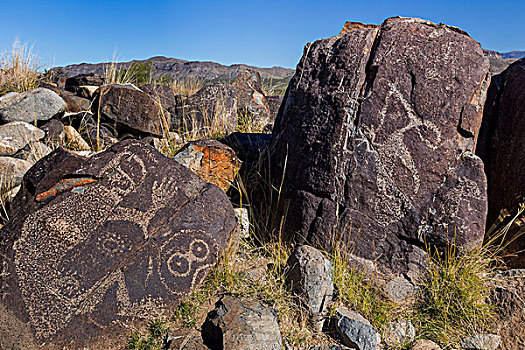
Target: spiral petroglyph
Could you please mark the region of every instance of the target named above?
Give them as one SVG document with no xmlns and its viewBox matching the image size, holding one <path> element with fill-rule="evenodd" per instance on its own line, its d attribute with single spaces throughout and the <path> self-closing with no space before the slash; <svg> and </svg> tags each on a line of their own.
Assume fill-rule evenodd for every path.
<svg viewBox="0 0 525 350">
<path fill-rule="evenodd" d="M 164 312 L 199 283 L 225 247 L 228 235 L 233 230 L 235 222 L 231 205 L 221 190 L 204 182 L 190 171 L 138 141 L 124 141 L 82 163 L 74 172 L 74 176 L 88 176 L 98 179 L 82 185 L 82 191 L 62 190 L 43 201 L 37 209 L 21 221 L 20 227 L 9 228 L 21 230 L 19 236 L 13 243 L 11 258 L 2 260 L 2 286 L 12 297 L 19 296 L 19 302 L 1 301 L 15 313 L 25 313 L 33 336 L 39 341 L 61 344 L 71 331 L 77 334 L 73 337 L 79 346 L 108 332 L 119 324 L 135 323 Z M 95 336 L 78 337 L 80 326 L 95 330 Z"/>
</svg>

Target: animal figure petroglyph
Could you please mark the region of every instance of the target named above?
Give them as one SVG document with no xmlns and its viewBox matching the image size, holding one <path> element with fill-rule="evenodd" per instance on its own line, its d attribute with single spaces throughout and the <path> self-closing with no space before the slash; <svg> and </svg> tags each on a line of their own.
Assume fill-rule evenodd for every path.
<svg viewBox="0 0 525 350">
<path fill-rule="evenodd" d="M 93 176 L 100 180 L 86 184 L 80 193 L 67 193 L 33 213 L 25 220 L 20 238 L 14 244 L 14 265 L 24 303 L 29 314 L 29 322 L 37 337 L 46 337 L 57 333 L 69 323 L 74 316 L 86 315 L 90 321 L 102 327 L 107 326 L 103 321 L 90 316 L 100 306 L 109 295 L 115 295 L 118 316 L 133 317 L 153 308 L 158 309 L 164 307 L 162 295 L 147 292 L 139 296 L 129 294 L 129 283 L 137 283 L 144 289 L 150 284 L 160 282 L 168 293 L 181 293 L 177 278 L 187 278 L 191 287 L 200 281 L 209 265 L 207 261 L 215 247 L 210 247 L 204 235 L 189 229 L 176 231 L 150 226 L 159 211 L 168 206 L 176 196 L 188 195 L 186 203 L 198 193 L 182 193 L 174 178 L 155 178 L 155 174 L 149 174 L 145 165 L 155 163 L 155 158 L 146 152 L 144 157 L 125 150 L 115 156 Z M 144 191 L 147 205 L 131 204 L 126 199 L 135 191 Z M 125 269 L 138 269 L 145 265 L 143 281 L 132 281 L 138 277 Z M 157 237 L 153 243 L 151 236 Z"/>
</svg>

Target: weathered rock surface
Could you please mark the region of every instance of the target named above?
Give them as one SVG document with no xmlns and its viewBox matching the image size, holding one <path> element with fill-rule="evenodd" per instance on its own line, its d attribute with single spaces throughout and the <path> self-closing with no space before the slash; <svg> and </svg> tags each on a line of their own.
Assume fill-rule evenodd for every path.
<svg viewBox="0 0 525 350">
<path fill-rule="evenodd" d="M 332 265 L 329 260 L 325 258 L 321 252 L 311 246 L 303 245 L 295 249 L 289 258 L 286 264 L 288 271 L 287 278 L 287 282 L 291 287 L 292 292 L 299 296 L 309 312 L 313 322 L 317 329 L 321 330 L 323 323 L 323 317 L 334 295 L 334 284 L 332 276 Z"/>
<path fill-rule="evenodd" d="M 78 96 L 62 95 L 61 97 L 63 98 L 66 103 L 66 112 L 75 113 L 77 113 L 83 111 L 89 111 L 91 107 L 91 101 L 85 98 L 80 97 Z"/>
<path fill-rule="evenodd" d="M 175 155 L 173 159 L 184 166 L 193 171 L 204 180 L 217 186 L 226 192 L 233 182 L 237 173 L 241 166 L 241 162 L 236 156 L 235 152 L 229 147 L 215 140 L 201 139 L 203 140 L 192 141 L 188 143 Z"/>
<path fill-rule="evenodd" d="M 501 336 L 501 350 L 520 350 L 525 349 L 525 269 L 514 269 L 502 272 L 492 278 L 495 284 L 495 288 L 491 296 L 491 301 L 497 308 L 497 316 L 492 323 L 490 329 L 495 333 Z"/>
<path fill-rule="evenodd" d="M 80 86 L 87 86 L 85 85 L 94 86 L 100 86 L 104 84 L 104 77 L 91 73 L 89 74 L 80 74 L 66 79 L 65 84 L 65 90 L 70 91 L 76 94 L 78 89 Z"/>
<path fill-rule="evenodd" d="M 48 120 L 54 117 L 63 114 L 66 108 L 66 103 L 61 97 L 51 90 L 44 88 L 37 88 L 33 90 L 11 96 L 0 101 L 0 122 L 5 123 L 16 121 L 23 121 L 29 123 L 34 123 L 35 121 Z"/>
<path fill-rule="evenodd" d="M 93 104 L 92 111 L 97 116 L 99 111 L 102 117 L 113 125 L 113 129 L 119 132 L 119 135 L 127 133 L 142 135 L 143 134 L 149 134 L 158 136 L 162 135 L 163 129 L 161 110 L 158 104 L 146 93 L 133 86 L 119 85 L 105 85 L 100 88 L 97 93 L 98 95 Z"/>
<path fill-rule="evenodd" d="M 336 319 L 336 330 L 342 338 L 344 344 L 350 347 L 354 347 L 359 350 L 378 350 L 380 343 L 380 337 L 374 327 L 361 315 L 359 313 L 342 308 L 338 308 L 335 315 Z"/>
<path fill-rule="evenodd" d="M 24 148 L 29 144 L 43 139 L 45 135 L 44 131 L 26 122 L 12 122 L 0 126 L 0 156 L 6 156 L 13 155 L 20 150 Z"/>
<path fill-rule="evenodd" d="M 51 119 L 46 123 L 39 128 L 45 132 L 45 136 L 43 141 L 49 144 L 58 145 L 63 143 L 65 137 L 64 130 L 64 126 L 59 120 L 55 119 Z"/>
<path fill-rule="evenodd" d="M 487 226 L 490 227 L 496 220 L 501 210 L 505 209 L 512 213 L 517 210 L 519 204 L 525 202 L 525 169 L 520 165 L 525 163 L 525 146 L 523 139 L 525 132 L 525 106 L 523 102 L 525 98 L 525 58 L 509 66 L 503 73 L 494 77 L 490 86 L 484 111 L 483 122 L 479 137 L 477 153 L 484 162 L 488 185 L 488 207 Z M 525 235 L 511 243 L 506 252 L 510 253 L 519 252 L 517 257 L 511 258 L 510 263 L 512 267 L 525 267 Z M 507 238 L 509 240 L 513 238 L 516 230 L 513 228 Z"/>
<path fill-rule="evenodd" d="M 169 87 L 164 85 L 156 84 L 145 84 L 140 86 L 140 89 L 145 92 L 151 96 L 153 100 L 160 104 L 162 108 L 167 109 L 176 105 L 176 97 L 174 91 Z"/>
<path fill-rule="evenodd" d="M 209 313 L 202 327 L 202 335 L 205 345 L 212 350 L 239 350 L 243 349 L 260 350 L 280 350 L 282 346 L 282 341 L 278 323 L 278 317 L 276 311 L 265 307 L 258 302 L 242 301 L 236 298 L 227 295 L 217 302 L 214 310 Z"/>
<path fill-rule="evenodd" d="M 172 127 L 176 132 L 183 133 L 203 128 L 210 129 L 214 129 L 227 132 L 231 132 L 235 131 L 237 124 L 237 100 L 235 91 L 230 85 L 222 83 L 218 83 L 205 86 L 192 96 L 178 96 L 177 106 L 169 109 Z"/>
<path fill-rule="evenodd" d="M 20 185 L 21 182 L 24 175 L 27 171 L 32 165 L 32 163 L 28 161 L 11 157 L 0 156 L 0 167 L 1 171 L 0 176 L 0 191 L 4 192 L 5 191 Z"/>
<path fill-rule="evenodd" d="M 472 336 L 462 339 L 461 344 L 462 349 L 467 350 L 496 350 L 500 345 L 501 341 L 501 337 L 497 335 L 489 334 L 482 334 L 478 335 Z"/>
<path fill-rule="evenodd" d="M 245 122 L 249 122 L 253 123 L 255 127 L 262 128 L 270 122 L 270 111 L 267 99 L 262 89 L 260 74 L 257 71 L 245 70 L 240 72 L 236 79 L 232 84 L 237 96 L 237 101 L 240 118 L 244 118 Z"/>
<path fill-rule="evenodd" d="M 84 160 L 59 149 L 36 164 L 25 177 L 23 187 L 15 199 L 15 216 L 0 232 L 0 308 L 0 348 L 39 348 L 43 342 L 50 349 L 75 348 L 103 349 L 116 348 L 125 343 L 129 334 L 128 327 L 139 328 L 149 319 L 160 317 L 201 281 L 226 246 L 228 236 L 235 228 L 235 217 L 230 203 L 224 193 L 214 186 L 207 184 L 190 171 L 141 142 L 129 140 L 113 145 L 110 149 Z"/>
<path fill-rule="evenodd" d="M 365 29 L 372 29 L 379 28 L 379 26 L 374 24 L 365 24 L 360 22 L 356 22 L 348 21 L 343 25 L 343 27 L 340 32 L 340 35 L 342 35 L 350 32 L 354 30 Z"/>
<path fill-rule="evenodd" d="M 480 125 L 489 64 L 479 44 L 459 29 L 412 18 L 390 18 L 378 28 L 358 28 L 345 34 L 307 44 L 303 57 L 290 84 L 273 130 L 271 148 L 271 160 L 274 185 L 280 184 L 286 160 L 286 169 L 281 201 L 288 206 L 285 234 L 296 241 L 306 240 L 329 250 L 334 241 L 348 242 L 357 263 L 390 275 L 404 274 L 409 278 L 416 278 L 425 266 L 424 242 L 439 245 L 455 242 L 460 248 L 468 249 L 480 244 L 484 234 L 486 210 L 486 181 L 481 160 L 471 154 Z"/>
<path fill-rule="evenodd" d="M 392 348 L 397 348 L 401 347 L 405 344 L 411 343 L 415 340 L 416 332 L 415 328 L 411 322 L 407 319 L 400 319 L 389 322 L 386 326 L 382 333 L 383 337 L 382 338 L 386 345 Z"/>
<path fill-rule="evenodd" d="M 432 341 L 424 339 L 420 339 L 415 342 L 413 347 L 412 350 L 441 350 L 441 347 L 440 347 L 435 343 Z"/>
</svg>

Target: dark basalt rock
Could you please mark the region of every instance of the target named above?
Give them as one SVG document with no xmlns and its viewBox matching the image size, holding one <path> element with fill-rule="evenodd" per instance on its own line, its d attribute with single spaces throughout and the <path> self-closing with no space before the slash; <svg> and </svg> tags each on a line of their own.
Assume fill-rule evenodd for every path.
<svg viewBox="0 0 525 350">
<path fill-rule="evenodd" d="M 286 170 L 280 206 L 287 208 L 285 236 L 296 241 L 305 241 L 330 249 L 337 240 L 349 247 L 357 263 L 390 275 L 402 274 L 410 278 L 416 277 L 426 265 L 423 247 L 426 242 L 442 246 L 453 242 L 466 250 L 480 244 L 483 238 L 486 212 L 486 183 L 481 160 L 472 154 L 481 119 L 482 107 L 487 86 L 489 64 L 479 44 L 459 29 L 413 18 L 390 18 L 378 28 L 365 26 L 356 28 L 345 34 L 307 44 L 295 75 L 291 81 L 273 130 L 271 148 L 271 162 L 274 185 L 279 186 L 285 166 Z"/>
<path fill-rule="evenodd" d="M 81 161 L 62 150 L 56 151 L 39 162 L 24 178 L 24 188 L 18 196 L 16 217 L 0 230 L 0 348 L 40 348 L 45 342 L 45 348 L 54 349 L 71 348 L 112 349 L 121 347 L 129 336 L 130 328 L 139 328 L 149 319 L 163 316 L 200 282 L 225 248 L 229 234 L 235 229 L 235 218 L 231 204 L 220 189 L 203 181 L 192 172 L 139 141 L 127 140 L 114 145 L 106 151 Z M 62 171 L 48 175 L 51 164 Z"/>
<path fill-rule="evenodd" d="M 66 79 L 65 84 L 65 90 L 72 92 L 76 94 L 78 89 L 78 87 L 86 85 L 95 86 L 100 86 L 104 84 L 104 77 L 91 73 L 89 74 L 80 74 Z"/>
<path fill-rule="evenodd" d="M 501 74 L 493 77 L 488 93 L 484 111 L 483 122 L 478 141 L 478 148 L 476 153 L 484 161 L 488 184 L 488 208 L 487 227 L 491 227 L 497 220 L 501 210 L 513 213 L 518 209 L 519 204 L 525 202 L 525 171 L 523 167 L 525 163 L 525 145 L 524 141 L 525 129 L 525 58 L 512 64 Z M 507 253 L 521 252 L 509 260 L 512 267 L 525 267 L 525 236 L 521 236 L 507 247 Z M 508 240 L 512 239 L 517 232 L 525 225 L 521 222 L 521 228 L 516 225 L 507 236 Z"/>
<path fill-rule="evenodd" d="M 113 124 L 113 129 L 118 131 L 119 136 L 128 133 L 138 136 L 145 136 L 150 135 L 161 136 L 163 131 L 161 107 L 146 93 L 131 85 L 105 85 L 98 89 L 98 95 L 95 99 L 92 107 L 92 111 L 96 116 L 100 112 L 102 118 L 107 121 Z"/>
<path fill-rule="evenodd" d="M 164 85 L 156 84 L 145 84 L 140 86 L 140 89 L 148 94 L 157 102 L 161 104 L 162 108 L 167 109 L 174 106 L 176 103 L 176 99 L 174 91 L 169 87 Z"/>
</svg>

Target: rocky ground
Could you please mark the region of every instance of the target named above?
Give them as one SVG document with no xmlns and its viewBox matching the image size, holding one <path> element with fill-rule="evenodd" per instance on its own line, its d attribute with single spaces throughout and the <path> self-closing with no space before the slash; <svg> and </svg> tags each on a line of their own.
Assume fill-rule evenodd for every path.
<svg viewBox="0 0 525 350">
<path fill-rule="evenodd" d="M 525 58 L 495 70 L 494 62 L 503 58 L 485 50 L 461 29 L 414 18 L 389 18 L 381 26 L 349 22 L 337 36 L 308 43 L 284 96 L 273 96 L 264 89 L 263 72 L 236 65 L 232 79 L 204 85 L 196 91 L 183 93 L 159 82 L 116 83 L 98 72 L 76 71 L 69 77 L 40 83 L 39 87 L 7 93 L 0 97 L 0 150 L 2 226 L 0 230 L 0 349 L 428 349 L 525 349 L 525 272 L 523 224 L 525 172 L 522 168 L 525 107 Z M 166 68 L 187 63 L 156 57 L 151 61 Z M 288 72 L 276 68 L 264 73 L 282 75 Z M 222 75 L 225 68 L 217 66 L 214 74 Z"/>
</svg>

